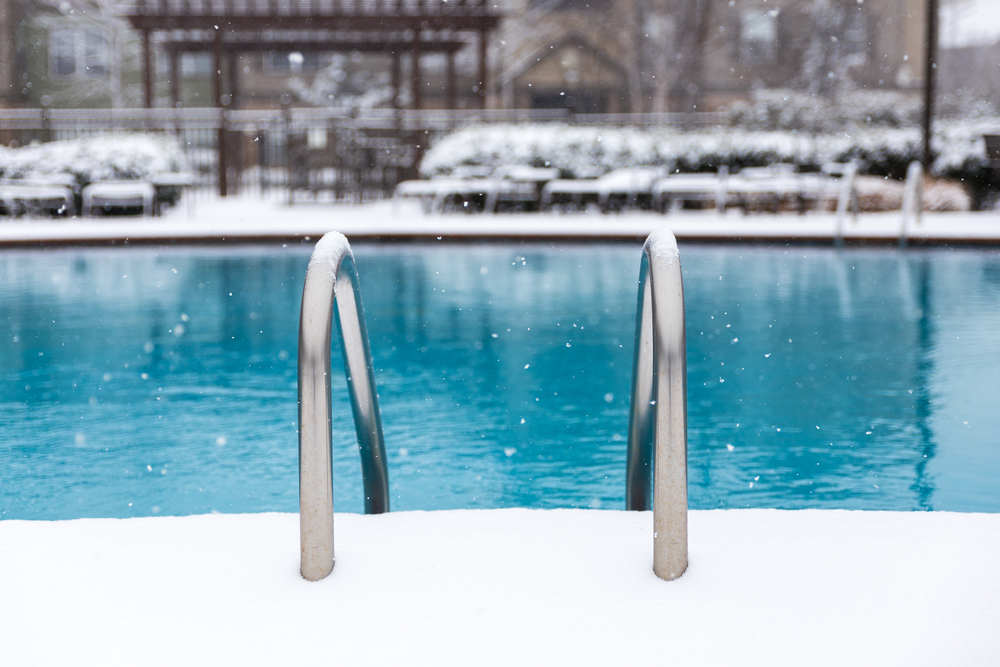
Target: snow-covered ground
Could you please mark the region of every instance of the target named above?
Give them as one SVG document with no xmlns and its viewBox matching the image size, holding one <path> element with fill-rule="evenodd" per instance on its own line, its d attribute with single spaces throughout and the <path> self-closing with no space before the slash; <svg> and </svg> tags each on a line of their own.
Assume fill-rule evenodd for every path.
<svg viewBox="0 0 1000 667">
<path fill-rule="evenodd" d="M 680 240 L 707 239 L 735 239 L 780 242 L 788 240 L 831 241 L 836 230 L 836 217 L 832 214 L 761 214 L 744 216 L 734 209 L 722 217 L 713 212 L 594 214 L 558 215 L 554 214 L 424 215 L 418 206 L 388 202 L 358 206 L 322 204 L 287 205 L 248 197 L 225 199 L 213 198 L 182 204 L 160 219 L 127 218 L 9 221 L 0 222 L 0 245 L 46 243 L 192 241 L 238 241 L 316 239 L 331 229 L 344 233 L 349 239 L 438 238 L 451 240 L 513 237 L 555 239 L 642 239 L 657 227 L 668 226 Z M 909 227 L 908 236 L 914 240 L 1000 243 L 1000 212 L 974 213 L 925 213 L 921 224 Z M 873 242 L 896 242 L 902 228 L 900 212 L 862 214 L 856 224 L 849 219 L 843 230 L 845 238 Z"/>
<path fill-rule="evenodd" d="M 506 509 L 400 513 L 372 516 L 336 515 L 337 565 L 329 578 L 312 584 L 298 576 L 298 517 L 294 514 L 222 515 L 50 522 L 0 521 L 0 663 L 7 665 L 785 665 L 1000 665 L 1000 514 L 746 510 L 690 512 L 690 567 L 679 580 L 664 583 L 652 573 L 652 515 L 647 512 Z"/>
</svg>

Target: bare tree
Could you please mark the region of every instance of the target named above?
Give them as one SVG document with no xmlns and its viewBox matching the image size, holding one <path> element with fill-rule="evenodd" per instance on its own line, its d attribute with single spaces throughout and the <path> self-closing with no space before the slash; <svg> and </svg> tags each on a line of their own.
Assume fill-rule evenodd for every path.
<svg viewBox="0 0 1000 667">
<path fill-rule="evenodd" d="M 511 0 L 494 53 L 494 62 L 499 63 L 498 75 L 505 106 L 513 106 L 513 77 L 543 50 L 572 32 L 591 39 L 595 44 L 612 48 L 624 70 L 628 92 L 628 104 L 632 111 L 666 111 L 672 107 L 688 110 L 701 108 L 702 72 L 714 0 L 629 0 L 578 2 L 563 0 Z"/>
<path fill-rule="evenodd" d="M 863 29 L 864 14 L 862 5 L 854 0 L 847 2 L 843 0 L 813 0 L 806 8 L 803 27 L 806 35 L 805 49 L 799 75 L 801 86 L 814 94 L 833 95 L 853 88 L 852 70 L 858 65 L 863 63 L 863 55 L 858 54 L 851 38 L 851 29 Z"/>
<path fill-rule="evenodd" d="M 317 72 L 310 83 L 298 77 L 289 78 L 288 86 L 292 93 L 301 100 L 315 106 L 344 107 L 363 109 L 379 107 L 391 101 L 393 92 L 389 75 L 383 72 L 373 72 L 368 68 L 354 66 L 349 57 L 339 53 L 332 55 L 328 64 Z"/>
</svg>

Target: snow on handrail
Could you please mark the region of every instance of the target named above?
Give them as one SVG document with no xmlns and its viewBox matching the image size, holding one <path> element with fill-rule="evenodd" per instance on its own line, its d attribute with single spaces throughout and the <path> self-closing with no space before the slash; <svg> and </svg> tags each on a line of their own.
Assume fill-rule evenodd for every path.
<svg viewBox="0 0 1000 667">
<path fill-rule="evenodd" d="M 388 469 L 370 349 L 354 258 L 347 240 L 341 233 L 329 232 L 318 242 L 308 265 L 301 306 L 298 353 L 298 380 L 301 574 L 306 580 L 317 581 L 329 575 L 334 566 L 331 389 L 331 340 L 334 311 L 340 336 L 350 398 L 361 458 L 366 514 L 389 512 Z"/>
<path fill-rule="evenodd" d="M 649 510 L 651 466 L 653 465 L 654 571 L 660 578 L 671 580 L 680 577 L 687 568 L 687 426 L 686 347 L 683 282 L 676 238 L 667 228 L 659 228 L 649 235 L 644 245 L 640 269 L 627 454 L 626 487 L 626 510 Z"/>
</svg>

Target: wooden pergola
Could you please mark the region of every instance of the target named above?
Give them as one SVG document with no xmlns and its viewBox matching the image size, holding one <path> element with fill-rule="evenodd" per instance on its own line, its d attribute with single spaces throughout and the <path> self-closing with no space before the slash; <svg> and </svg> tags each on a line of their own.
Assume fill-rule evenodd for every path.
<svg viewBox="0 0 1000 667">
<path fill-rule="evenodd" d="M 169 59 L 171 101 L 175 106 L 180 99 L 178 57 L 181 52 L 209 52 L 212 56 L 214 106 L 225 107 L 224 91 L 235 92 L 237 55 L 241 53 L 279 51 L 384 53 L 392 58 L 393 105 L 397 108 L 401 86 L 401 57 L 407 56 L 410 63 L 411 108 L 423 109 L 423 79 L 419 60 L 424 53 L 446 54 L 446 106 L 456 107 L 457 79 L 454 60 L 455 53 L 469 44 L 465 36 L 475 34 L 478 42 L 478 82 L 476 91 L 481 108 L 485 108 L 489 69 L 487 55 L 490 32 L 497 28 L 501 18 L 486 0 L 132 0 L 122 11 L 141 36 L 145 107 L 153 107 L 154 76 L 152 46 L 154 35 Z M 220 131 L 220 165 L 225 165 L 225 146 Z M 220 194 L 226 195 L 225 175 L 220 178 Z"/>
<path fill-rule="evenodd" d="M 152 35 L 156 32 L 169 56 L 173 96 L 177 96 L 177 53 L 184 51 L 210 52 L 213 56 L 213 98 L 216 106 L 223 106 L 222 96 L 225 82 L 233 86 L 232 65 L 226 69 L 223 60 L 244 52 L 267 52 L 276 50 L 330 52 L 355 51 L 391 54 L 397 100 L 400 86 L 399 61 L 402 54 L 408 54 L 411 62 L 412 109 L 422 109 L 420 56 L 425 53 L 444 53 L 448 56 L 447 83 L 450 106 L 454 106 L 455 75 L 454 54 L 466 45 L 458 33 L 478 34 L 478 95 L 481 105 L 485 106 L 488 74 L 487 52 L 489 33 L 496 28 L 501 16 L 491 11 L 488 0 L 138 0 L 124 10 L 125 15 L 142 36 L 145 107 L 152 107 L 153 91 Z"/>
</svg>

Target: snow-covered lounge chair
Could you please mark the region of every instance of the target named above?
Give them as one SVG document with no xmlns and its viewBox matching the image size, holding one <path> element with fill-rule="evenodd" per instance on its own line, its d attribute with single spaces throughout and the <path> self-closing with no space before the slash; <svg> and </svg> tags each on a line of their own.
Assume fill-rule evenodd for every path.
<svg viewBox="0 0 1000 667">
<path fill-rule="evenodd" d="M 763 168 L 746 168 L 728 182 L 727 190 L 735 196 L 744 212 L 754 209 L 766 208 L 778 213 L 783 203 L 791 200 L 801 214 L 811 209 L 819 211 L 825 198 L 835 197 L 839 190 L 837 186 L 838 181 L 826 173 L 798 173 L 794 164 L 778 164 Z"/>
<path fill-rule="evenodd" d="M 673 174 L 659 180 L 654 184 L 652 192 L 654 209 L 664 213 L 674 207 L 689 201 L 698 202 L 713 202 L 717 210 L 723 212 L 728 204 L 729 194 L 727 189 L 728 169 L 723 165 L 716 174 L 706 173 L 697 173 Z"/>
<path fill-rule="evenodd" d="M 160 172 L 152 175 L 149 180 L 154 189 L 154 215 L 160 215 L 167 205 L 179 199 L 185 189 L 191 187 L 194 183 L 194 178 L 192 174 L 185 172 Z"/>
<path fill-rule="evenodd" d="M 492 213 L 501 210 L 529 210 L 537 206 L 538 193 L 534 183 L 530 181 L 525 182 L 503 178 L 481 178 L 459 179 L 443 178 L 441 179 L 404 181 L 397 185 L 394 196 L 400 199 L 418 199 L 422 204 L 425 212 L 445 212 L 456 211 Z"/>
<path fill-rule="evenodd" d="M 653 168 L 632 168 L 612 171 L 598 179 L 599 205 L 604 212 L 614 211 L 630 208 L 649 210 L 653 209 L 653 184 L 664 175 L 662 170 Z"/>
<path fill-rule="evenodd" d="M 556 179 L 545 184 L 542 189 L 540 207 L 541 211 L 549 211 L 554 207 L 560 210 L 585 210 L 590 204 L 597 205 L 600 199 L 600 193 L 597 179 Z"/>
<path fill-rule="evenodd" d="M 114 208 L 141 208 L 142 215 L 149 216 L 154 215 L 155 189 L 151 183 L 140 181 L 106 181 L 91 184 L 85 187 L 82 194 L 82 215 L 86 217 L 95 216 L 95 210 Z"/>
<path fill-rule="evenodd" d="M 630 208 L 649 209 L 653 208 L 652 186 L 662 174 L 659 169 L 641 168 L 614 170 L 596 179 L 561 179 L 548 182 L 542 190 L 541 210 L 549 210 L 553 207 L 585 209 L 592 204 L 596 204 L 605 212 Z"/>
<path fill-rule="evenodd" d="M 37 215 L 74 216 L 75 210 L 73 188 L 54 179 L 34 180 L 18 179 L 0 181 L 0 202 L 7 215 L 15 216 L 24 214 Z"/>
<path fill-rule="evenodd" d="M 429 213 L 438 209 L 439 203 L 445 196 L 462 188 L 466 179 L 442 178 L 426 180 L 408 180 L 398 183 L 394 191 L 394 199 L 400 201 L 409 199 L 419 201 L 425 213 Z"/>
</svg>

